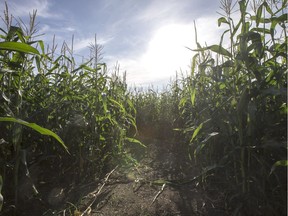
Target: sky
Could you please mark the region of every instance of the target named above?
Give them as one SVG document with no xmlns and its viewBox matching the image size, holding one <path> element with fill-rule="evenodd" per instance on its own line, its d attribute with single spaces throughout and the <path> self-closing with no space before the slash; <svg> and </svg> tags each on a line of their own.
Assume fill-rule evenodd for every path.
<svg viewBox="0 0 288 216">
<path fill-rule="evenodd" d="M 33 9 L 37 9 L 38 34 L 45 34 L 40 37 L 46 44 L 51 44 L 54 34 L 56 38 L 56 42 L 59 46 L 65 41 L 70 45 L 74 34 L 74 54 L 80 58 L 89 56 L 88 44 L 93 43 L 96 34 L 98 43 L 103 45 L 103 60 L 111 72 L 117 63 L 121 73 L 127 71 L 127 81 L 130 86 L 144 86 L 151 85 L 156 86 L 168 84 L 171 78 L 175 77 L 176 72 L 188 73 L 193 53 L 185 47 L 195 48 L 194 20 L 197 26 L 198 42 L 210 45 L 219 42 L 219 35 L 224 29 L 218 27 L 217 20 L 220 16 L 216 11 L 220 11 L 220 0 L 116 0 L 7 0 L 10 13 L 26 21 Z M 4 0 L 0 0 L 1 16 L 3 16 Z"/>
</svg>

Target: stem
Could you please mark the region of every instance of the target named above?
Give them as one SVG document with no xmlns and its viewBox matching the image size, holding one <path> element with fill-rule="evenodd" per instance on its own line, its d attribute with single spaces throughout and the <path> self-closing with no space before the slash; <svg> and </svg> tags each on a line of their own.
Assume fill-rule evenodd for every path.
<svg viewBox="0 0 288 216">
<path fill-rule="evenodd" d="M 18 177 L 20 161 L 20 149 L 18 145 L 17 147 L 16 154 L 16 158 L 14 172 L 14 182 L 15 188 L 14 193 L 15 199 L 14 204 L 15 206 L 14 215 L 17 215 L 18 199 Z"/>
</svg>

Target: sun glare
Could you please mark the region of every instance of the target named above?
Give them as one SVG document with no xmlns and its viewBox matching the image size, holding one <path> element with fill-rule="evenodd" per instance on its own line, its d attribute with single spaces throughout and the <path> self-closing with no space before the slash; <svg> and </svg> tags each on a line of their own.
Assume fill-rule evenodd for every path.
<svg viewBox="0 0 288 216">
<path fill-rule="evenodd" d="M 189 65 L 190 60 L 191 56 L 191 51 L 185 48 L 185 46 L 190 46 L 193 41 L 193 25 L 172 24 L 161 27 L 157 30 L 148 45 L 147 50 L 142 57 L 141 61 L 147 70 L 148 74 L 151 78 L 166 78 L 175 75 L 176 71 L 181 68 L 186 69 L 185 67 Z"/>
<path fill-rule="evenodd" d="M 150 40 L 148 41 L 146 49 L 141 56 L 136 56 L 132 59 L 128 59 L 124 58 L 119 60 L 123 70 L 128 72 L 128 76 L 127 79 L 128 83 L 140 85 L 149 83 L 153 83 L 157 85 L 157 81 L 166 80 L 175 77 L 176 72 L 182 71 L 184 74 L 189 71 L 191 60 L 195 53 L 185 47 L 196 48 L 195 37 L 194 22 L 186 24 L 178 23 L 169 24 L 159 27 L 154 33 Z M 215 17 L 211 16 L 211 17 L 200 18 L 196 20 L 197 31 L 198 37 L 198 41 L 201 45 L 217 43 L 217 36 L 223 27 L 218 29 Z"/>
</svg>

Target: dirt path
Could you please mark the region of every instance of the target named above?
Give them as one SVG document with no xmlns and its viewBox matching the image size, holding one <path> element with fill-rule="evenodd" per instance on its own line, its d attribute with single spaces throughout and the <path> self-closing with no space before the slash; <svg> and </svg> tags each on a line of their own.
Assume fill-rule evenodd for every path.
<svg viewBox="0 0 288 216">
<path fill-rule="evenodd" d="M 144 156 L 140 161 L 139 165 L 129 168 L 117 167 L 107 174 L 105 179 L 103 179 L 93 191 L 89 191 L 82 199 L 73 215 L 118 216 L 151 216 L 167 216 L 218 215 L 213 205 L 197 185 L 197 180 L 189 182 L 189 184 L 180 183 L 175 180 L 192 179 L 197 175 L 197 171 L 189 166 L 189 164 L 185 164 L 185 157 L 176 151 L 172 151 L 173 147 L 171 143 L 162 143 L 157 140 L 146 141 L 147 149 Z"/>
</svg>

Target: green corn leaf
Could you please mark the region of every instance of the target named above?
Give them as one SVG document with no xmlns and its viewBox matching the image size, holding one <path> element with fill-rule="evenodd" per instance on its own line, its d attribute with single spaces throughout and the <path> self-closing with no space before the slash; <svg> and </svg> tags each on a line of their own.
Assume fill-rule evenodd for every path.
<svg viewBox="0 0 288 216">
<path fill-rule="evenodd" d="M 242 93 L 240 97 L 240 99 L 237 105 L 237 113 L 242 114 L 244 113 L 248 106 L 248 103 L 250 99 L 249 95 L 249 91 L 246 87 L 245 89 Z"/>
<path fill-rule="evenodd" d="M 182 131 L 185 133 L 190 132 L 195 130 L 195 126 L 191 126 L 193 127 L 186 128 Z"/>
<path fill-rule="evenodd" d="M 190 92 L 191 96 L 191 103 L 193 107 L 195 104 L 196 90 L 197 89 L 193 88 L 191 94 Z"/>
<path fill-rule="evenodd" d="M 270 23 L 271 21 L 271 19 L 269 18 L 260 18 L 259 21 L 259 23 Z M 256 21 L 256 16 L 251 16 L 251 20 L 254 21 Z"/>
<path fill-rule="evenodd" d="M 268 13 L 271 13 L 269 14 L 273 15 L 273 12 L 266 1 L 263 3 L 263 7 L 264 5 Z"/>
<path fill-rule="evenodd" d="M 7 97 L 9 96 L 5 96 L 7 95 L 3 92 L 2 93 L 2 97 L 6 102 L 11 103 L 11 100 Z"/>
<path fill-rule="evenodd" d="M 225 83 L 220 83 L 219 86 L 220 91 L 221 90 L 225 89 L 226 85 Z"/>
<path fill-rule="evenodd" d="M 139 145 L 145 148 L 147 147 L 147 146 L 143 144 L 143 143 L 136 139 L 132 138 L 126 137 L 125 140 L 131 143 L 134 143 Z"/>
<path fill-rule="evenodd" d="M 233 67 L 234 66 L 234 62 L 230 60 L 226 61 L 220 66 L 223 67 Z"/>
<path fill-rule="evenodd" d="M 186 105 L 187 101 L 187 100 L 184 96 L 179 102 L 179 106 L 178 104 L 179 108 L 180 109 L 181 109 Z"/>
<path fill-rule="evenodd" d="M 206 146 L 207 142 L 210 138 L 218 135 L 220 133 L 216 132 L 211 132 L 213 133 L 208 134 L 204 140 L 202 141 L 200 145 L 198 145 L 194 152 L 194 156 L 195 156 Z"/>
<path fill-rule="evenodd" d="M 0 28 L 1 33 L 2 31 L 6 36 L 7 34 L 7 33 L 4 29 Z M 1 34 L 1 38 L 5 39 L 6 38 L 2 35 Z"/>
<path fill-rule="evenodd" d="M 221 165 L 215 164 L 213 165 L 204 167 L 203 169 L 202 167 L 202 172 L 198 175 L 194 177 L 193 178 L 186 181 L 181 184 L 183 184 L 187 182 L 188 183 L 200 178 L 203 178 L 207 173 L 211 171 L 219 168 L 223 168 L 225 166 Z"/>
<path fill-rule="evenodd" d="M 37 41 L 40 47 L 43 54 L 45 54 L 45 50 L 44 43 L 42 40 L 38 40 L 40 41 Z"/>
<path fill-rule="evenodd" d="M 282 8 L 287 7 L 287 0 L 283 0 L 282 3 Z"/>
<path fill-rule="evenodd" d="M 41 65 L 41 60 L 38 55 L 37 57 L 36 55 L 35 61 L 36 59 L 35 63 L 36 61 L 36 64 L 38 72 L 40 72 L 40 74 L 42 70 Z"/>
<path fill-rule="evenodd" d="M 281 160 L 276 162 L 275 162 L 272 167 L 269 175 L 271 175 L 275 170 L 278 166 L 286 166 L 287 168 L 288 164 L 288 160 Z"/>
<path fill-rule="evenodd" d="M 218 27 L 220 27 L 222 23 L 224 23 L 229 24 L 229 23 L 226 19 L 225 17 L 220 17 L 218 20 Z"/>
<path fill-rule="evenodd" d="M 125 109 L 122 104 L 121 104 L 115 100 L 110 97 L 109 98 L 110 103 L 111 102 L 119 108 L 120 108 L 121 112 L 124 113 L 125 113 Z"/>
<path fill-rule="evenodd" d="M 271 18 L 270 35 L 271 33 L 272 38 L 274 38 L 274 34 L 275 30 L 277 24 L 284 23 L 288 18 L 287 13 L 285 14 L 280 15 L 282 16 L 276 17 Z"/>
<path fill-rule="evenodd" d="M 192 142 L 198 134 L 202 128 L 203 127 L 203 123 L 201 123 L 195 130 L 193 133 L 191 140 L 190 138 L 190 143 L 192 143 Z"/>
<path fill-rule="evenodd" d="M 12 122 L 16 123 L 29 127 L 43 135 L 46 135 L 51 136 L 57 140 L 68 153 L 68 149 L 67 147 L 64 143 L 62 139 L 56 134 L 50 130 L 42 127 L 34 123 L 30 123 L 22 120 L 21 119 L 17 119 L 12 117 L 0 117 L 0 122 Z"/>
<path fill-rule="evenodd" d="M 193 50 L 194 51 L 201 51 L 210 50 L 217 53 L 225 56 L 232 57 L 232 54 L 221 46 L 217 45 L 213 45 L 199 49 Z"/>
<path fill-rule="evenodd" d="M 270 34 L 270 30 L 265 28 L 252 28 L 251 31 L 253 32 L 257 32 L 261 33 Z"/>
<path fill-rule="evenodd" d="M 16 51 L 31 54 L 33 54 L 40 55 L 39 51 L 35 48 L 31 46 L 24 43 L 14 42 L 0 42 L 0 50 L 3 50 Z"/>
<path fill-rule="evenodd" d="M 17 35 L 21 41 L 23 43 L 24 43 L 23 32 L 21 28 L 19 27 L 14 26 L 10 26 L 9 31 L 7 34 L 6 39 L 6 41 L 9 41 L 13 39 L 13 37 L 15 37 Z"/>
<path fill-rule="evenodd" d="M 183 129 L 181 128 L 173 128 L 173 131 L 183 131 Z"/>
<path fill-rule="evenodd" d="M 191 77 L 194 77 L 195 72 L 197 63 L 196 62 L 196 61 L 199 56 L 198 52 L 197 54 L 194 55 L 192 59 L 191 70 Z"/>
<path fill-rule="evenodd" d="M 282 114 L 288 115 L 286 114 L 288 114 L 288 110 L 287 103 L 283 103 L 280 108 L 281 115 Z"/>
<path fill-rule="evenodd" d="M 202 47 L 199 42 L 195 43 L 197 44 L 197 48 L 199 49 L 203 48 Z"/>
<path fill-rule="evenodd" d="M 288 18 L 288 14 L 286 13 L 284 14 L 281 15 L 281 16 L 274 18 L 272 18 L 272 20 L 275 19 L 278 23 L 282 22 L 282 23 L 286 22 Z"/>
<path fill-rule="evenodd" d="M 222 46 L 224 37 L 226 34 L 230 32 L 230 31 L 228 28 L 226 31 L 225 30 L 221 36 L 220 42 L 219 45 Z"/>
<path fill-rule="evenodd" d="M 231 38 L 233 38 L 237 32 L 241 24 L 241 19 L 235 27 L 234 26 L 233 24 L 233 30 L 231 36 Z"/>
<path fill-rule="evenodd" d="M 221 46 L 217 45 L 213 45 L 206 48 L 210 49 L 212 51 L 217 53 L 220 54 L 230 57 L 232 57 L 231 53 L 225 49 Z"/>
<path fill-rule="evenodd" d="M 256 25 L 258 28 L 261 19 L 263 7 L 263 5 L 264 4 L 260 5 L 257 11 L 256 16 Z"/>
<path fill-rule="evenodd" d="M 252 41 L 252 44 L 249 46 L 248 51 L 252 50 L 253 49 L 254 49 L 257 55 L 260 56 L 262 52 L 263 47 L 261 37 L 262 36 L 258 33 L 254 32 L 250 31 L 252 32 L 247 33 L 247 39 Z"/>
</svg>

